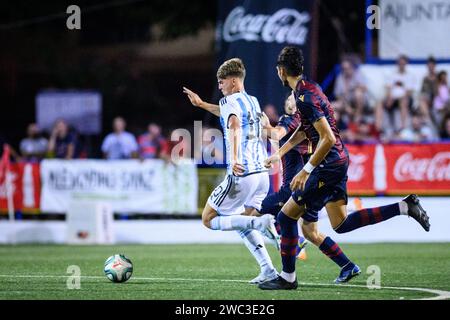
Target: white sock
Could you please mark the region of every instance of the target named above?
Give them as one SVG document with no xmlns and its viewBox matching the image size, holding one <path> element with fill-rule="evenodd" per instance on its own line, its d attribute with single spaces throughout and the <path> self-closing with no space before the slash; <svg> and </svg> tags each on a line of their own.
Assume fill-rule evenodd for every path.
<svg viewBox="0 0 450 320">
<path fill-rule="evenodd" d="M 218 216 L 214 218 L 210 221 L 211 229 L 216 230 L 228 231 L 235 230 L 253 229 L 252 226 L 252 221 L 257 218 L 252 216 L 238 215 L 233 215 L 229 216 Z"/>
<path fill-rule="evenodd" d="M 254 257 L 258 263 L 260 267 L 262 273 L 276 272 L 264 243 L 263 237 L 259 232 L 255 230 L 248 229 L 246 230 L 242 230 L 238 232 L 241 237 L 244 241 L 244 243 L 250 252 Z"/>
<path fill-rule="evenodd" d="M 294 282 L 296 278 L 296 274 L 295 272 L 289 273 L 285 273 L 287 272 L 282 271 L 280 275 L 282 278 L 289 282 Z"/>
<path fill-rule="evenodd" d="M 403 215 L 408 215 L 408 206 L 406 202 L 402 201 L 399 202 L 399 206 L 400 214 Z"/>
</svg>

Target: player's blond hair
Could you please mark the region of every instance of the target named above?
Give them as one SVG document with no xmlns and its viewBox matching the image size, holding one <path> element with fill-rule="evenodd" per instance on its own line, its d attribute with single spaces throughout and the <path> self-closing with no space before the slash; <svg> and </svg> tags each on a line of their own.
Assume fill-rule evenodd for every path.
<svg viewBox="0 0 450 320">
<path fill-rule="evenodd" d="M 225 79 L 229 77 L 237 77 L 241 79 L 245 79 L 246 72 L 245 67 L 241 59 L 237 58 L 233 58 L 224 62 L 219 68 L 217 72 L 217 78 L 220 79 Z"/>
</svg>

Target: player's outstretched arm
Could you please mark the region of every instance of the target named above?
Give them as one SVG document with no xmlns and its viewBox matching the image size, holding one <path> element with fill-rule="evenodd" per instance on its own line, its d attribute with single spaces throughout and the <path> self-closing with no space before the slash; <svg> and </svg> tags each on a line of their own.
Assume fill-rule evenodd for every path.
<svg viewBox="0 0 450 320">
<path fill-rule="evenodd" d="M 317 147 L 315 151 L 308 162 L 304 166 L 302 170 L 292 179 L 290 186 L 291 190 L 295 190 L 298 189 L 303 190 L 305 186 L 306 182 L 314 168 L 318 166 L 324 159 L 336 142 L 336 139 L 332 131 L 330 126 L 325 117 L 321 117 L 320 119 L 316 121 L 313 125 L 319 134 L 319 141 Z"/>
<path fill-rule="evenodd" d="M 267 159 L 264 161 L 266 168 L 270 168 L 272 164 L 278 162 L 283 156 L 306 138 L 304 131 L 300 131 L 300 126 L 299 126 L 288 140 L 283 146 Z"/>
<path fill-rule="evenodd" d="M 185 87 L 183 87 L 183 91 L 188 97 L 193 106 L 199 107 L 207 111 L 208 111 L 217 116 L 220 116 L 220 107 L 217 105 L 212 104 L 205 102 L 194 92 Z"/>
<path fill-rule="evenodd" d="M 261 114 L 260 120 L 261 118 L 261 124 L 263 128 L 263 137 L 267 137 L 273 140 L 279 141 L 280 140 L 287 134 L 287 129 L 282 126 L 271 127 L 270 121 L 267 116 L 263 111 Z"/>
</svg>

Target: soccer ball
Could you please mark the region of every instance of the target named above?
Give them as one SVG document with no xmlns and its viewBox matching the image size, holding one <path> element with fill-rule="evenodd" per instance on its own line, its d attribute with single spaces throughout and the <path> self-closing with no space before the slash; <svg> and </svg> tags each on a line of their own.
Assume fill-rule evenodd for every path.
<svg viewBox="0 0 450 320">
<path fill-rule="evenodd" d="M 125 255 L 121 254 L 116 254 L 106 259 L 104 266 L 104 272 L 106 276 L 110 281 L 118 283 L 127 281 L 131 277 L 133 270 L 133 266 L 131 260 L 126 257 Z"/>
</svg>

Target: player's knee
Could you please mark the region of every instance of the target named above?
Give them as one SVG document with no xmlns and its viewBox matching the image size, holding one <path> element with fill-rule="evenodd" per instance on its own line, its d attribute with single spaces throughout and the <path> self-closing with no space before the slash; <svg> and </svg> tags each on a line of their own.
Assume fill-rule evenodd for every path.
<svg viewBox="0 0 450 320">
<path fill-rule="evenodd" d="M 342 234 L 346 232 L 342 226 L 342 224 L 336 227 L 333 227 L 334 231 L 339 234 Z"/>
<path fill-rule="evenodd" d="M 210 225 L 211 220 L 210 218 L 203 216 L 202 217 L 202 222 L 204 226 L 210 229 L 211 229 L 211 223 Z"/>
<path fill-rule="evenodd" d="M 202 222 L 204 226 L 210 229 L 211 229 L 211 221 L 216 215 L 215 211 L 208 207 L 206 207 L 203 212 L 202 215 Z"/>
</svg>

